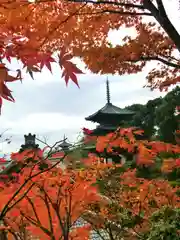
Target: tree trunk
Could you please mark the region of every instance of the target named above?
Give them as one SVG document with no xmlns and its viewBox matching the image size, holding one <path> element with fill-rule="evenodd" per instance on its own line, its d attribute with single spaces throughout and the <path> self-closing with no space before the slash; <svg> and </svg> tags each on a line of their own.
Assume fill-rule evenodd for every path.
<svg viewBox="0 0 180 240">
<path fill-rule="evenodd" d="M 7 232 L 4 230 L 0 230 L 0 240 L 8 240 L 7 237 Z"/>
<path fill-rule="evenodd" d="M 143 3 L 144 8 L 150 11 L 151 13 L 154 17 L 159 23 L 164 30 L 174 43 L 179 51 L 180 53 L 180 36 L 178 32 L 169 19 L 167 15 L 163 5 L 162 0 L 158 0 L 158 8 L 155 7 L 151 0 L 144 0 Z"/>
</svg>

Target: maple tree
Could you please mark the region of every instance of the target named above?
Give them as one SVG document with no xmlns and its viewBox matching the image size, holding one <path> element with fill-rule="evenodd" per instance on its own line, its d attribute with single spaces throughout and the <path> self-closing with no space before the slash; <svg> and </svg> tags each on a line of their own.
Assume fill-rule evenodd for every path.
<svg viewBox="0 0 180 240">
<path fill-rule="evenodd" d="M 139 174 L 145 178 L 152 177 L 151 173 L 154 173 L 155 169 L 159 173 L 159 171 L 170 172 L 174 169 L 179 169 L 179 162 L 180 148 L 178 144 L 174 144 L 166 143 L 159 141 L 136 140 L 137 134 L 143 134 L 143 130 L 136 130 L 136 128 L 129 128 L 125 129 L 119 129 L 114 133 L 110 133 L 104 137 L 99 137 L 97 143 L 96 148 L 97 152 L 101 152 L 105 151 L 108 153 L 112 153 L 113 158 L 113 154 L 118 155 L 124 148 L 127 153 L 132 153 L 132 157 L 127 161 L 130 167 L 137 169 Z M 158 164 L 158 169 L 156 168 Z"/>
<path fill-rule="evenodd" d="M 160 64 L 157 67 L 150 70 L 147 76 L 148 84 L 151 88 L 155 88 L 159 87 L 162 89 L 179 82 L 179 72 L 180 66 L 177 54 L 180 50 L 180 35 L 168 17 L 162 0 L 150 1 L 152 0 L 120 1 L 66 0 L 53 1 L 39 0 L 30 1 L 26 0 L 18 1 L 10 0 L 0 2 L 1 23 L 0 28 L 1 33 L 0 42 L 0 56 L 1 60 L 0 71 L 1 86 L 0 91 L 1 96 L 0 103 L 2 106 L 2 98 L 12 101 L 14 101 L 11 91 L 7 88 L 7 83 L 23 79 L 23 70 L 24 66 L 32 77 L 34 72 L 39 72 L 45 67 L 52 72 L 52 66 L 56 61 L 63 70 L 62 74 L 67 84 L 70 78 L 78 85 L 76 74 L 82 73 L 71 60 L 73 56 L 81 58 L 89 69 L 94 73 L 109 74 L 134 74 L 142 71 L 148 62 L 155 61 Z M 107 38 L 110 30 L 120 30 L 124 28 L 129 29 L 133 28 L 136 32 L 135 36 L 127 35 L 114 48 Z M 17 59 L 20 64 L 19 69 L 9 69 L 16 72 L 15 76 L 10 76 L 5 62 Z"/>
<path fill-rule="evenodd" d="M 26 230 L 27 230 L 40 239 L 62 239 L 66 240 L 71 239 L 88 239 L 89 231 L 89 226 L 73 228 L 74 223 L 80 218 L 87 205 L 93 202 L 99 201 L 100 197 L 98 196 L 96 187 L 92 185 L 96 179 L 92 174 L 87 173 L 85 177 L 82 177 L 78 171 L 63 171 L 59 168 L 53 168 L 53 170 L 45 173 L 31 180 L 31 184 L 33 184 L 33 188 L 28 193 L 19 204 L 18 204 L 6 215 L 5 222 L 13 229 L 14 233 L 18 232 L 21 225 L 17 223 L 24 219 L 24 226 L 26 223 Z M 14 221 L 11 221 L 13 217 Z"/>
<path fill-rule="evenodd" d="M 167 206 L 171 209 L 175 210 L 179 208 L 179 198 L 176 194 L 177 188 L 172 188 L 168 182 L 168 181 L 156 179 L 157 180 L 149 180 L 141 178 L 137 178 L 135 175 L 135 171 L 128 170 L 121 175 L 121 181 L 118 180 L 118 174 L 116 174 L 116 183 L 114 178 L 113 182 L 109 172 L 109 181 L 105 181 L 103 186 L 106 195 L 109 199 L 109 203 L 106 205 L 95 205 L 90 209 L 96 214 L 88 214 L 92 217 L 87 218 L 94 228 L 98 230 L 103 228 L 112 237 L 109 239 L 120 239 L 123 237 L 126 239 L 148 239 L 144 235 L 150 230 L 151 224 L 151 217 L 159 211 L 161 211 L 164 206 Z M 179 237 L 178 228 L 176 230 L 176 239 L 180 238 Z"/>
<path fill-rule="evenodd" d="M 0 221 L 4 222 L 4 218 L 9 211 L 18 203 L 22 200 L 31 189 L 34 184 L 30 183 L 32 179 L 52 169 L 60 163 L 65 157 L 65 155 L 60 158 L 53 164 L 47 160 L 48 154 L 46 158 L 43 155 L 43 151 L 39 149 L 37 150 L 29 149 L 20 153 L 16 153 L 12 154 L 12 167 L 17 166 L 20 168 L 12 170 L 10 173 L 6 172 L 6 168 L 0 172 L 0 192 L 1 196 L 0 209 Z M 46 168 L 42 168 L 42 164 L 46 164 Z M 0 232 L 2 234 L 4 232 Z M 4 228 L 7 229 L 7 227 Z"/>
<path fill-rule="evenodd" d="M 33 79 L 33 72 L 40 72 L 45 66 L 52 73 L 52 63 L 57 63 L 62 70 L 62 78 L 63 76 L 67 85 L 70 78 L 78 85 L 76 74 L 84 73 L 71 61 L 72 55 L 67 52 L 64 45 L 62 43 L 55 52 L 49 45 L 48 49 L 43 47 L 59 25 L 57 27 L 56 19 L 51 19 L 55 12 L 60 10 L 59 5 L 56 1 L 47 3 L 43 1 L 37 4 L 29 1 L 14 1 L 12 0 L 8 1 L 1 1 L 0 6 L 1 19 L 0 17 L 1 25 L 0 30 L 2 34 L 0 40 L 0 62 L 1 60 L 0 69 L 0 106 L 2 106 L 2 100 L 3 98 L 10 101 L 14 101 L 11 91 L 7 86 L 7 83 L 19 80 L 22 81 L 22 69 L 26 68 L 26 72 L 28 72 Z M 18 69 L 8 69 L 6 65 L 3 61 L 11 63 L 12 59 L 16 59 L 20 62 L 20 66 Z M 66 17 L 66 13 L 61 11 L 60 18 L 64 24 L 69 18 L 73 17 L 74 13 L 70 17 Z M 17 73 L 16 76 L 11 76 L 8 70 L 12 70 Z M 37 14 L 43 16 L 40 21 L 37 22 Z M 44 11 L 47 11 L 50 15 L 45 16 Z M 49 16 L 51 18 L 49 26 L 48 20 Z M 56 52 L 56 56 L 52 55 Z M 43 22 L 43 17 L 46 22 Z M 78 8 L 74 11 L 78 11 Z"/>
<path fill-rule="evenodd" d="M 87 36 L 90 30 L 91 38 L 83 48 L 76 46 L 74 47 L 74 52 L 77 56 L 81 56 L 87 65 L 93 72 L 97 73 L 99 72 L 105 74 L 109 73 L 128 74 L 141 72 L 149 61 L 157 61 L 160 65 L 150 70 L 147 76 L 149 86 L 153 89 L 159 87 L 163 89 L 172 84 L 175 84 L 179 82 L 179 57 L 176 53 L 180 51 L 180 35 L 168 17 L 168 8 L 166 13 L 166 11 L 163 0 L 157 0 L 153 1 L 149 0 L 123 1 L 116 1 L 70 0 L 70 2 L 86 3 L 88 10 L 84 10 L 84 14 L 88 12 L 88 16 L 83 17 L 85 22 L 81 26 L 83 34 Z M 110 30 L 116 30 L 123 31 L 125 26 L 125 31 L 132 28 L 136 33 L 132 34 L 128 34 L 114 46 L 106 39 Z M 87 30 L 84 29 L 84 24 L 91 24 Z M 96 57 L 96 61 L 92 60 Z"/>
<path fill-rule="evenodd" d="M 134 164 L 132 159 L 120 165 L 103 164 L 103 159 L 91 154 L 91 161 L 95 164 L 102 161 L 101 166 L 105 171 L 98 182 L 102 192 L 109 200 L 106 205 L 96 204 L 92 205 L 89 212 L 85 214 L 85 219 L 92 224 L 93 228 L 98 232 L 101 237 L 103 228 L 111 240 L 120 239 L 163 239 L 169 239 L 169 234 L 175 239 L 179 239 L 178 211 L 180 198 L 179 193 L 180 166 L 179 163 L 180 149 L 179 145 L 174 145 L 161 142 L 136 140 L 133 133 L 142 134 L 140 131 L 133 131 L 133 129 L 120 129 L 113 133 L 98 138 L 97 147 L 97 152 L 110 151 L 113 159 L 113 154 L 118 154 L 124 148 L 131 152 L 133 151 L 136 156 Z M 176 216 L 176 219 L 172 225 L 167 221 L 168 217 L 170 220 L 170 213 L 172 214 L 172 218 Z M 152 175 L 158 166 L 159 174 Z M 155 218 L 158 222 L 157 228 L 156 225 Z M 174 177 L 172 182 L 172 173 Z M 149 175 L 148 170 L 151 174 Z"/>
<path fill-rule="evenodd" d="M 97 152 L 101 153 L 105 151 L 118 156 L 122 149 L 136 157 L 131 161 L 127 161 L 123 166 L 103 163 L 104 159 L 91 154 L 84 162 L 84 169 L 62 171 L 46 161 L 47 165 L 42 171 L 38 166 L 43 159 L 41 153 L 37 155 L 26 151 L 20 154 L 13 154 L 12 158 L 21 165 L 20 172 L 12 173 L 10 180 L 7 175 L 1 176 L 0 191 L 0 219 L 4 225 L 0 229 L 2 233 L 6 230 L 14 236 L 24 238 L 23 231 L 28 230 L 33 235 L 48 239 L 83 239 L 88 238 L 90 229 L 94 229 L 101 235 L 101 228 L 107 232 L 111 240 L 123 237 L 127 239 L 147 239 L 147 236 L 158 236 L 158 230 L 152 221 L 167 222 L 165 217 L 168 207 L 174 217 L 179 204 L 179 181 L 180 171 L 179 146 L 157 141 L 149 141 L 135 140 L 133 129 L 119 129 L 115 132 L 103 137 L 99 137 L 97 141 Z M 67 84 L 70 78 L 78 85 L 76 74 L 82 73 L 71 60 L 73 56 L 80 57 L 93 73 L 109 74 L 134 74 L 142 71 L 148 62 L 155 61 L 160 64 L 147 74 L 148 84 L 152 89 L 158 87 L 162 89 L 179 82 L 179 72 L 180 66 L 179 57 L 175 57 L 180 50 L 180 36 L 166 14 L 162 0 L 112 1 L 71 1 L 48 1 L 44 0 L 32 1 L 24 0 L 20 1 L 4 0 L 0 2 L 0 29 L 1 33 L 0 42 L 0 106 L 3 98 L 10 101 L 15 101 L 7 84 L 24 79 L 23 72 L 24 67 L 33 79 L 34 73 L 40 72 L 46 67 L 51 73 L 53 64 L 57 63 L 63 71 L 62 74 Z M 117 30 L 123 28 L 135 28 L 136 36 L 127 36 L 117 45 L 113 47 L 107 38 L 110 30 Z M 73 223 L 81 216 L 91 224 L 86 227 L 81 227 L 72 230 Z M 6 62 L 9 61 L 11 67 L 15 58 L 20 64 L 18 69 L 8 69 Z M 175 227 L 173 233 L 178 240 L 179 233 Z M 9 70 L 13 70 L 15 74 L 11 76 Z M 84 129 L 85 133 L 90 133 L 89 129 Z M 176 219 L 174 225 L 178 227 Z M 141 134 L 140 130 L 134 133 Z M 45 212 L 47 217 L 42 217 Z M 162 208 L 165 204 L 167 208 Z"/>
<path fill-rule="evenodd" d="M 102 235 L 102 231 L 108 234 L 111 240 L 124 238 L 128 240 L 133 239 L 146 239 L 147 235 L 156 236 L 162 231 L 162 234 L 167 234 L 168 229 L 157 229 L 153 222 L 155 218 L 161 223 L 162 221 L 166 222 L 165 214 L 168 212 L 174 217 L 174 224 L 177 224 L 179 203 L 180 198 L 179 195 L 180 190 L 179 186 L 180 168 L 180 146 L 156 141 L 137 140 L 135 136 L 143 132 L 133 128 L 121 129 L 97 139 L 97 151 L 101 153 L 105 150 L 113 154 L 118 155 L 122 149 L 133 153 L 135 159 L 126 161 L 122 164 L 119 158 L 119 164 L 112 164 L 104 163 L 104 158 L 100 157 L 95 154 L 89 154 L 88 158 L 82 160 L 81 169 L 76 169 L 68 168 L 64 170 L 54 165 L 47 159 L 47 168 L 40 170 L 38 165 L 40 161 L 43 161 L 42 152 L 33 152 L 29 150 L 19 153 L 13 154 L 12 157 L 15 161 L 27 163 L 20 173 L 13 174 L 13 177 L 6 181 L 1 181 L 0 195 L 1 199 L 0 206 L 0 218 L 4 224 L 4 228 L 9 234 L 9 239 L 13 236 L 18 236 L 23 240 L 25 232 L 41 239 L 63 239 L 67 240 L 72 239 L 89 239 L 90 230 L 95 230 L 97 234 Z M 83 226 L 72 226 L 80 217 L 88 223 Z M 178 227 L 173 228 L 174 240 L 179 238 Z M 159 175 L 152 175 L 158 166 Z M 149 176 L 146 171 L 150 171 Z"/>
<path fill-rule="evenodd" d="M 73 226 L 76 221 L 81 215 L 87 204 L 94 202 L 99 201 L 100 197 L 95 186 L 93 186 L 97 175 L 95 171 L 88 172 L 81 174 L 81 171 L 63 170 L 56 166 L 65 159 L 66 155 L 60 155 L 54 164 L 47 158 L 50 158 L 52 154 L 52 149 L 44 156 L 43 151 L 39 149 L 29 149 L 11 155 L 12 160 L 21 164 L 19 169 L 9 175 L 4 175 L 0 174 L 0 194 L 1 198 L 0 209 L 0 220 L 4 225 L 0 230 L 0 240 L 3 236 L 7 240 L 6 232 L 9 232 L 8 239 L 12 237 L 23 239 L 30 234 L 43 239 L 81 239 L 79 236 L 83 236 L 83 239 L 88 239 L 90 229 L 87 224 L 83 227 L 73 228 Z M 41 164 L 46 164 L 45 169 L 41 169 Z M 48 215 L 45 216 L 45 211 Z"/>
</svg>

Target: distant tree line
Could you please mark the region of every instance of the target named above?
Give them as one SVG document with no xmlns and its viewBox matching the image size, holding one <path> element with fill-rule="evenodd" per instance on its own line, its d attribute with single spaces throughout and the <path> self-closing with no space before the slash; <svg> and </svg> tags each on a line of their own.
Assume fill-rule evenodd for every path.
<svg viewBox="0 0 180 240">
<path fill-rule="evenodd" d="M 136 112 L 134 116 L 132 121 L 127 124 L 133 126 L 137 126 L 144 130 L 144 134 L 146 138 L 150 140 L 154 139 L 166 142 L 172 143 L 176 143 L 177 139 L 177 130 L 180 129 L 180 114 L 178 110 L 178 106 L 180 106 L 180 87 L 178 86 L 171 91 L 167 93 L 164 97 L 160 97 L 153 100 L 149 100 L 146 104 L 135 104 L 128 106 L 125 108 Z"/>
</svg>

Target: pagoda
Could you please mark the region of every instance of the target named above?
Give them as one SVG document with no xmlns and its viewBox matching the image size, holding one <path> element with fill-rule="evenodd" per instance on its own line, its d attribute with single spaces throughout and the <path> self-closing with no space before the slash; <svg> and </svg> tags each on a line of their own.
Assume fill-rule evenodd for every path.
<svg viewBox="0 0 180 240">
<path fill-rule="evenodd" d="M 71 144 L 66 141 L 67 139 L 64 134 L 64 137 L 60 144 L 58 144 L 52 152 L 52 153 L 49 159 L 52 160 L 56 160 L 63 157 L 64 155 L 65 154 L 71 152 L 71 150 L 72 144 Z"/>
<path fill-rule="evenodd" d="M 73 145 L 68 142 L 66 136 L 65 138 L 65 134 L 64 137 L 62 141 L 55 147 L 51 154 L 49 158 L 50 161 L 54 164 L 58 163 L 58 165 L 57 166 L 63 169 L 68 168 L 70 164 L 69 159 L 69 154 L 71 154 Z M 68 158 L 65 157 L 68 156 Z"/>
<path fill-rule="evenodd" d="M 66 152 L 70 151 L 70 150 L 72 146 L 72 144 L 71 144 L 66 141 L 67 139 L 64 134 L 64 137 L 61 143 L 58 145 L 57 146 L 55 149 L 56 152 L 62 151 L 60 152 Z"/>
<path fill-rule="evenodd" d="M 85 120 L 97 123 L 100 124 L 92 131 L 91 135 L 98 136 L 105 135 L 108 133 L 113 132 L 119 127 L 126 127 L 126 123 L 132 120 L 133 116 L 134 116 L 135 112 L 125 109 L 120 108 L 112 104 L 110 98 L 110 91 L 109 82 L 107 78 L 106 84 L 106 88 L 107 102 L 104 107 L 103 107 L 99 110 L 93 114 L 85 118 Z"/>
<path fill-rule="evenodd" d="M 101 136 L 103 136 L 107 134 L 115 131 L 120 127 L 124 128 L 129 127 L 129 123 L 132 121 L 133 117 L 135 114 L 135 112 L 125 109 L 120 108 L 112 104 L 110 96 L 110 91 L 109 82 L 107 78 L 106 83 L 106 95 L 107 101 L 104 107 L 103 107 L 99 110 L 93 114 L 85 118 L 85 120 L 90 121 L 96 123 L 98 123 L 97 127 L 93 130 L 88 135 L 96 137 Z M 121 149 L 119 155 L 113 155 L 106 152 L 102 153 L 101 154 L 96 152 L 95 142 L 87 145 L 83 148 L 90 153 L 95 153 L 101 157 L 103 157 L 106 162 L 115 162 L 124 161 L 124 159 L 132 159 L 132 154 L 127 153 L 127 151 L 123 149 Z"/>
</svg>

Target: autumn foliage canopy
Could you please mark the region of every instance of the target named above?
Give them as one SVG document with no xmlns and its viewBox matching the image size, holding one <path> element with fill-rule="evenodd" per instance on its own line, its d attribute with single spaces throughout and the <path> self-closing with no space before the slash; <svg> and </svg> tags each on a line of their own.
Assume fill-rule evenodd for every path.
<svg viewBox="0 0 180 240">
<path fill-rule="evenodd" d="M 179 240 L 180 228 L 179 222 L 180 194 L 179 184 L 180 174 L 180 148 L 178 144 L 171 144 L 158 141 L 137 140 L 135 136 L 141 135 L 142 131 L 131 129 L 119 129 L 115 132 L 97 139 L 96 148 L 96 154 L 91 154 L 85 159 L 81 159 L 81 168 L 67 168 L 63 171 L 58 164 L 68 157 L 64 155 L 54 164 L 50 161 L 50 157 L 44 157 L 43 151 L 34 152 L 30 150 L 19 153 L 12 154 L 12 160 L 17 169 L 7 174 L 4 169 L 0 174 L 0 239 L 5 235 L 4 239 L 28 239 L 30 235 L 39 239 L 61 240 L 88 240 L 94 230 L 100 237 L 104 234 L 111 240 L 125 239 L 130 240 L 157 240 L 164 239 Z M 61 0 L 57 1 L 37 0 L 33 1 L 23 0 L 1 0 L 0 5 L 0 106 L 3 99 L 14 101 L 11 91 L 8 84 L 17 81 L 23 81 L 25 77 L 24 69 L 33 79 L 36 72 L 41 72 L 45 67 L 53 73 L 53 64 L 58 64 L 62 72 L 62 76 L 67 84 L 70 79 L 78 86 L 77 74 L 83 73 L 72 61 L 72 57 L 80 57 L 88 69 L 94 73 L 107 74 L 136 74 L 148 67 L 148 63 L 157 62 L 157 67 L 147 71 L 147 83 L 152 89 L 156 88 L 165 89 L 171 85 L 179 82 L 179 75 L 180 63 L 179 59 L 180 45 L 180 36 L 168 17 L 162 0 L 112 1 L 99 1 Z M 118 45 L 112 45 L 108 39 L 109 30 L 124 30 L 131 29 L 136 33 L 132 36 L 128 35 L 120 40 Z M 115 164 L 104 162 L 104 153 L 119 157 L 119 162 Z M 124 155 L 131 156 L 122 164 L 120 156 L 123 150 Z M 79 219 L 83 220 L 84 225 L 75 226 Z M 14 69 L 13 61 L 19 62 L 19 67 Z M 84 129 L 87 134 L 91 133 L 88 129 Z"/>
<path fill-rule="evenodd" d="M 55 0 L 48 1 L 44 0 L 36 0 L 32 1 L 24 0 L 19 1 L 9 0 L 10 1 L 2 0 L 0 4 L 0 54 L 1 58 L 0 73 L 0 84 L 1 106 L 3 98 L 7 100 L 14 101 L 12 94 L 6 83 L 25 79 L 23 68 L 34 78 L 34 73 L 39 72 L 46 68 L 52 71 L 53 64 L 58 64 L 62 71 L 62 76 L 68 84 L 69 78 L 78 85 L 76 74 L 83 72 L 71 61 L 72 57 L 80 57 L 88 69 L 94 73 L 107 74 L 135 74 L 141 72 L 148 64 L 154 62 L 159 64 L 154 68 L 151 67 L 147 75 L 148 85 L 152 88 L 156 88 L 160 87 L 162 89 L 179 82 L 179 70 L 180 68 L 178 55 L 180 50 L 180 35 L 169 19 L 164 5 L 162 0 L 157 0 L 153 2 L 151 0 L 123 1 L 103 1 Z M 129 29 L 133 31 L 133 35 L 129 34 L 122 39 L 119 39 L 119 43 L 115 46 L 108 40 L 109 32 L 113 30 L 125 31 Z M 19 68 L 13 69 L 13 64 L 9 64 L 12 68 L 8 69 L 6 65 L 7 61 L 13 61 L 16 59 L 19 63 Z M 10 69 L 13 73 L 13 78 L 9 73 Z"/>
<path fill-rule="evenodd" d="M 146 239 L 147 235 L 152 235 L 151 240 L 160 238 L 153 238 L 153 234 L 160 234 L 166 236 L 170 228 L 175 239 L 179 239 L 178 214 L 178 208 L 180 207 L 179 186 L 178 182 L 180 171 L 180 150 L 179 146 L 161 142 L 153 142 L 141 140 L 136 140 L 135 135 L 142 134 L 142 131 L 131 129 L 118 129 L 116 132 L 103 137 L 98 137 L 96 149 L 98 154 L 89 154 L 88 159 L 82 159 L 82 168 L 67 168 L 64 170 L 57 166 L 58 162 L 53 165 L 51 161 L 44 157 L 41 151 L 36 152 L 29 150 L 11 155 L 14 162 L 24 164 L 20 172 L 13 172 L 5 176 L 1 174 L 0 197 L 0 218 L 3 223 L 3 231 L 8 232 L 8 239 L 13 239 L 13 235 L 21 239 L 25 239 L 24 234 L 33 236 L 39 239 L 47 239 L 82 240 L 89 239 L 93 229 L 100 237 L 103 233 L 110 239 L 114 240 L 124 238 L 129 240 L 132 239 Z M 119 158 L 119 163 L 115 164 L 105 163 L 103 158 L 99 155 L 106 150 L 108 152 L 118 156 L 120 149 L 133 154 L 134 158 L 122 164 Z M 169 225 L 163 230 L 163 224 L 167 224 L 166 214 L 173 219 L 175 225 Z M 153 225 L 155 217 L 160 225 L 159 230 Z M 86 223 L 78 226 L 76 224 L 81 219 Z M 47 164 L 45 168 L 40 167 L 43 162 Z M 59 162 L 65 160 L 62 157 Z"/>
</svg>

